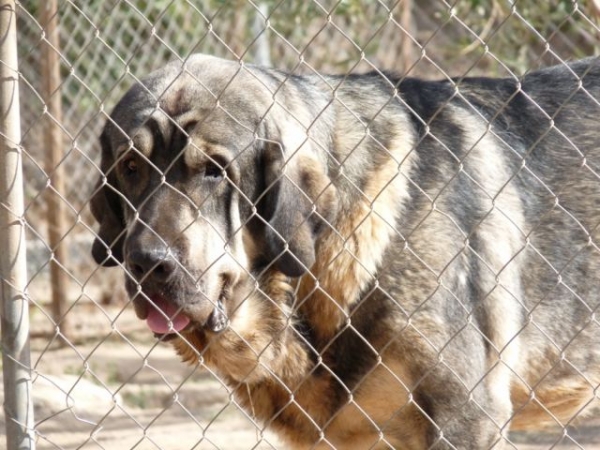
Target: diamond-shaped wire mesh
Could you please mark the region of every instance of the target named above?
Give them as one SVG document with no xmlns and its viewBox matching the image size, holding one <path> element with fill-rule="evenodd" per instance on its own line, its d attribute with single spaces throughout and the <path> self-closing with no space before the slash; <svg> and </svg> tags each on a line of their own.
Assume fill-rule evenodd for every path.
<svg viewBox="0 0 600 450">
<path fill-rule="evenodd" d="M 588 93 L 584 77 L 577 78 L 577 88 L 549 112 L 533 98 L 524 107 L 538 123 L 506 123 L 505 111 L 522 101 L 520 90 L 485 101 L 463 78 L 492 76 L 519 83 L 528 72 L 598 54 L 600 39 L 600 5 L 597 1 L 467 0 L 195 1 L 59 0 L 57 13 L 59 44 L 53 47 L 41 15 L 45 2 L 18 2 L 18 41 L 27 246 L 27 290 L 30 306 L 35 445 L 40 449 L 114 449 L 445 448 L 600 449 L 600 419 L 596 410 L 600 377 L 600 343 L 598 262 L 600 161 L 591 154 L 600 133 L 596 127 L 557 128 L 561 116 L 600 114 L 600 86 Z M 185 64 L 178 72 L 207 96 L 204 112 L 239 138 L 251 136 L 233 160 L 212 153 L 204 174 L 228 184 L 246 216 L 226 229 L 206 216 L 211 197 L 200 198 L 179 183 L 178 164 L 205 153 L 206 139 L 184 148 L 169 162 L 152 159 L 135 137 L 128 135 L 111 165 L 102 166 L 99 136 L 107 122 L 117 136 L 131 118 L 109 118 L 111 111 L 130 87 L 171 60 Z M 101 236 L 90 209 L 91 199 L 106 189 L 123 208 L 121 221 L 133 222 L 146 241 L 165 249 L 165 261 L 175 254 L 175 268 L 203 287 L 202 276 L 223 266 L 252 281 L 224 324 L 218 321 L 219 300 L 209 298 L 213 328 L 226 327 L 231 345 L 208 345 L 182 332 L 177 347 L 186 364 L 133 313 L 143 303 L 170 312 L 161 320 L 174 329 L 177 315 L 143 288 L 159 270 L 145 271 L 141 262 L 102 268 L 92 259 L 92 242 Z M 298 246 L 283 225 L 274 225 L 276 194 L 283 186 L 290 192 L 292 212 L 309 203 L 311 214 L 294 223 L 296 231 L 310 225 L 309 234 L 326 233 L 314 259 L 297 256 L 290 278 L 277 269 Z M 188 126 L 164 108 L 176 79 L 145 95 L 153 104 L 142 125 L 192 141 L 201 127 L 208 136 L 224 136 L 225 131 L 207 121 Z M 40 61 L 48 48 L 59 56 L 60 83 L 53 94 L 62 101 L 62 118 L 53 117 L 48 107 Z M 158 181 L 137 202 L 112 184 L 119 171 L 143 168 Z M 447 81 L 438 108 L 425 118 L 427 107 L 405 98 L 416 85 L 412 77 Z M 198 230 L 217 256 L 199 274 L 176 246 Z M 293 102 L 310 102 L 311 98 L 288 99 L 302 75 L 332 99 L 312 115 L 298 115 Z M 263 193 L 257 198 L 238 180 L 259 169 L 240 166 L 257 145 L 267 149 L 261 164 L 277 173 L 261 181 Z M 337 172 L 324 183 L 296 176 L 298 164 L 315 165 L 342 138 L 345 146 L 325 163 L 337 165 Z M 197 52 L 232 60 L 236 70 L 223 69 L 218 82 L 186 65 Z M 229 93 L 243 86 L 256 95 L 267 92 L 271 102 L 248 102 L 262 115 L 260 125 L 251 124 L 243 108 L 233 108 Z M 552 144 L 570 152 L 568 172 L 559 177 L 536 169 L 539 158 L 552 157 Z M 286 125 L 303 135 L 291 145 L 261 134 L 271 117 L 286 117 Z M 53 312 L 50 268 L 55 264 L 65 276 L 66 308 L 58 318 Z M 57 126 L 64 142 L 57 167 L 47 167 L 45 128 L 50 122 Z M 63 205 L 64 223 L 57 245 L 49 241 L 50 197 Z M 535 321 L 556 298 L 571 304 L 576 314 Z M 160 228 L 145 212 L 159 196 L 172 199 Z M 305 361 L 302 376 L 285 372 L 273 362 L 283 347 L 289 360 Z M 559 253 L 542 236 L 554 226 L 570 232 Z M 347 84 L 366 71 L 374 74 L 366 91 L 352 92 Z M 337 218 L 327 209 L 334 189 L 347 193 Z M 277 398 L 265 396 L 252 381 L 266 376 Z M 552 397 L 552 382 L 568 375 L 563 399 Z M 524 432 L 521 411 L 545 429 Z M 50 182 L 59 165 L 65 175 L 63 192 Z M 360 164 L 350 162 L 366 145 L 374 153 Z M 338 127 L 328 143 L 318 137 L 323 126 Z M 266 239 L 251 242 L 260 232 L 283 244 L 273 251 Z M 502 400 L 501 390 L 512 391 L 512 411 L 503 416 L 508 397 Z M 534 136 L 515 149 L 519 131 Z M 394 334 L 368 334 L 393 323 Z M 192 207 L 198 214 L 190 219 L 175 218 Z M 232 284 L 228 271 L 221 279 L 223 291 Z M 255 71 L 253 63 L 279 70 L 275 72 Z M 435 182 L 423 176 L 428 167 L 437 172 Z M 57 262 L 55 245 L 65 250 L 65 259 Z M 480 240 L 502 243 L 492 252 Z M 178 229 L 176 239 L 165 238 L 169 227 Z M 395 244 L 394 251 L 377 247 L 384 241 Z M 270 261 L 248 261 L 255 256 L 268 254 Z M 360 181 L 353 170 L 372 171 Z M 328 118 L 331 103 L 336 105 L 336 119 Z M 527 186 L 527 200 L 521 199 L 520 183 Z M 345 407 L 326 411 L 335 400 Z M 542 279 L 538 291 L 527 284 Z M 336 273 L 351 274 L 342 284 Z M 369 367 L 357 376 L 354 365 Z M 571 405 L 568 416 L 555 412 Z M 577 93 L 580 109 L 570 103 Z M 246 321 L 235 326 L 236 313 Z M 412 361 L 429 361 L 417 369 Z M 495 438 L 484 441 L 489 428 Z M 306 184 L 319 186 L 307 193 Z"/>
</svg>

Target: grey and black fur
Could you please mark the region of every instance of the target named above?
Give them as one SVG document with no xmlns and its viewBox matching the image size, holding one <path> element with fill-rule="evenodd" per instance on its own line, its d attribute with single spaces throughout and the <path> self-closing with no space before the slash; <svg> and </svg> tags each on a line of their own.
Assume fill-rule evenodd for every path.
<svg viewBox="0 0 600 450">
<path fill-rule="evenodd" d="M 600 379 L 600 325 L 595 315 L 600 303 L 600 103 L 600 68 L 597 58 L 545 69 L 517 79 L 468 78 L 430 82 L 383 73 L 342 76 L 299 76 L 196 54 L 184 62 L 171 63 L 132 87 L 116 107 L 101 136 L 103 176 L 91 207 L 101 226 L 92 254 L 103 265 L 121 264 L 127 269 L 126 284 L 139 317 L 145 319 L 153 305 L 171 305 L 192 321 L 185 329 L 158 337 L 171 340 L 185 361 L 201 362 L 223 377 L 247 412 L 280 435 L 290 448 L 480 449 L 505 447 L 508 430 L 566 423 L 594 407 Z"/>
</svg>

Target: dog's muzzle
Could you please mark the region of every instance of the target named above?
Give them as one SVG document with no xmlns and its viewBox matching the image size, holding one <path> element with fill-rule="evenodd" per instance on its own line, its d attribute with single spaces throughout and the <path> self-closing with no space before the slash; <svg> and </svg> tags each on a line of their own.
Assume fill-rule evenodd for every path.
<svg viewBox="0 0 600 450">
<path fill-rule="evenodd" d="M 226 290 L 222 288 L 216 301 L 212 301 L 198 290 L 185 289 L 181 284 L 189 286 L 193 282 L 185 283 L 180 279 L 192 278 L 184 273 L 179 262 L 165 251 L 150 249 L 143 250 L 135 249 L 127 254 L 126 264 L 131 274 L 137 281 L 128 283 L 128 290 L 133 300 L 136 314 L 141 320 L 145 320 L 151 331 L 158 337 L 166 336 L 197 327 L 217 333 L 222 331 L 227 327 L 228 319 L 224 303 Z M 138 284 L 142 286 L 142 293 L 140 296 Z"/>
</svg>

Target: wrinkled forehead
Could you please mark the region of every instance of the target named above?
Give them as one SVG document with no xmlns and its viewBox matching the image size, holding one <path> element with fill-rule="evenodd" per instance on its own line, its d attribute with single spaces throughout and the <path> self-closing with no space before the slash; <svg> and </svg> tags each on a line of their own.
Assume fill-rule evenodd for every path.
<svg viewBox="0 0 600 450">
<path fill-rule="evenodd" d="M 273 105 L 273 91 L 271 87 L 248 69 L 238 67 L 234 62 L 218 60 L 213 65 L 213 59 L 208 57 L 187 65 L 177 64 L 168 66 L 150 75 L 132 87 L 116 106 L 106 126 L 106 133 L 114 149 L 130 142 L 135 136 L 158 132 L 167 138 L 173 128 L 189 131 L 194 128 L 202 132 L 204 139 L 227 144 L 226 140 L 244 135 L 255 134 L 257 125 Z"/>
</svg>

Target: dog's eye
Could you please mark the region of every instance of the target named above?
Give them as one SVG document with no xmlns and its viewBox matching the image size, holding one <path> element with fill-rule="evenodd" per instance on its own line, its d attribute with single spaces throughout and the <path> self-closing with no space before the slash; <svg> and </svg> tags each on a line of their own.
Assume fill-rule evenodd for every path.
<svg viewBox="0 0 600 450">
<path fill-rule="evenodd" d="M 210 161 L 205 165 L 204 172 L 204 177 L 213 180 L 221 180 L 224 176 L 224 170 L 219 164 L 215 162 Z"/>
</svg>

